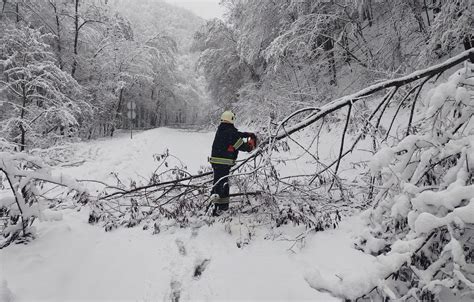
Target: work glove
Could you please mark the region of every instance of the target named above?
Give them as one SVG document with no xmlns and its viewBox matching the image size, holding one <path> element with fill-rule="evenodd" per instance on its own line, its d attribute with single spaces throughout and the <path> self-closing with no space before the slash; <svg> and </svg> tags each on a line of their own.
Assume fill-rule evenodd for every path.
<svg viewBox="0 0 474 302">
<path fill-rule="evenodd" d="M 255 147 L 256 147 L 258 142 L 257 137 L 255 133 L 250 133 L 250 137 L 254 142 Z"/>
<path fill-rule="evenodd" d="M 255 149 L 257 146 L 257 138 L 255 134 L 253 133 L 249 133 L 248 145 L 249 145 L 251 151 Z"/>
</svg>

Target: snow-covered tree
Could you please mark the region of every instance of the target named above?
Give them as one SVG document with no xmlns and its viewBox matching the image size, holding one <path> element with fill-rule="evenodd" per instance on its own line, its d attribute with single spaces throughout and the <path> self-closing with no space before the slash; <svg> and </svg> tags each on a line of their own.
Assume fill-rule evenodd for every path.
<svg viewBox="0 0 474 302">
<path fill-rule="evenodd" d="M 474 288 L 474 247 L 471 242 L 474 235 L 474 127 L 473 123 L 474 107 L 471 85 L 474 83 L 470 66 L 454 73 L 447 82 L 437 86 L 428 93 L 423 104 L 419 109 L 409 135 L 400 141 L 380 149 L 369 164 L 373 174 L 381 173 L 380 191 L 375 198 L 374 208 L 367 213 L 367 221 L 370 232 L 360 237 L 359 248 L 376 255 L 388 253 L 392 257 L 405 260 L 378 286 L 379 291 L 370 293 L 368 297 L 380 294 L 389 298 L 405 300 L 413 297 L 424 301 L 445 300 L 457 300 L 464 296 L 471 296 Z"/>
<path fill-rule="evenodd" d="M 425 48 L 423 60 L 428 60 L 448 54 L 462 46 L 467 49 L 474 47 L 474 5 L 472 1 L 466 0 L 459 1 L 440 1 L 440 4 L 434 17 L 433 23 L 430 29 L 430 37 L 428 43 Z M 470 61 L 474 63 L 474 58 Z"/>
<path fill-rule="evenodd" d="M 217 104 L 229 105 L 242 111 L 244 116 L 263 122 L 260 112 L 269 112 L 273 119 L 283 117 L 295 110 L 316 104 L 324 104 L 328 100 L 362 88 L 375 81 L 395 77 L 436 61 L 433 53 L 447 54 L 446 47 L 459 50 L 462 45 L 472 45 L 472 1 L 408 1 L 404 0 L 388 1 L 255 1 L 221 1 L 228 10 L 225 22 L 213 21 L 197 37 L 197 43 L 202 51 L 201 66 L 206 67 L 205 73 Z M 444 43 L 443 51 L 434 50 Z"/>
<path fill-rule="evenodd" d="M 221 20 L 216 19 L 208 22 L 204 28 L 196 34 L 194 48 L 203 52 L 197 65 L 202 69 L 208 83 L 208 89 L 216 103 L 224 107 L 229 106 L 238 100 L 238 92 L 244 83 L 252 80 L 252 69 L 240 58 L 237 47 L 237 39 L 235 31 Z"/>
<path fill-rule="evenodd" d="M 1 24 L 2 35 L 0 39 L 0 58 L 1 70 L 0 87 L 4 96 L 3 106 L 7 108 L 7 118 L 3 118 L 1 122 L 3 136 L 14 142 L 18 145 L 19 150 L 23 150 L 28 146 L 47 146 L 54 142 L 55 137 L 72 135 L 79 125 L 80 119 L 88 110 L 87 105 L 80 99 L 81 95 L 80 88 L 75 80 L 56 65 L 56 57 L 45 40 L 49 35 L 41 33 L 37 30 L 21 25 L 9 25 Z"/>
</svg>

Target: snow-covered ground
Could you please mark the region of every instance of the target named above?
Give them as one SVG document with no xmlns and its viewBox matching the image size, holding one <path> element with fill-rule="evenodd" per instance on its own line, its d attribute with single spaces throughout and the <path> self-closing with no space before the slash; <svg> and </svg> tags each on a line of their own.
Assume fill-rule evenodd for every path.
<svg viewBox="0 0 474 302">
<path fill-rule="evenodd" d="M 11 301 L 145 301 L 168 300 L 179 295 L 180 301 L 197 300 L 293 300 L 336 301 L 341 300 L 318 290 L 318 282 L 331 283 L 332 288 L 342 287 L 347 292 L 362 292 L 373 284 L 374 274 L 383 272 L 381 261 L 353 248 L 353 239 L 362 229 L 362 219 L 358 216 L 344 219 L 338 229 L 307 235 L 304 240 L 293 241 L 305 229 L 289 226 L 271 231 L 272 239 L 268 239 L 270 230 L 257 228 L 257 232 L 248 245 L 238 248 L 236 242 L 245 236 L 246 228 L 236 223 L 225 225 L 220 223 L 195 229 L 171 228 L 155 235 L 138 227 L 129 229 L 123 228 L 106 233 L 102 228 L 88 224 L 88 209 L 83 207 L 80 211 L 68 209 L 63 211 L 62 220 L 37 222 L 38 238 L 28 245 L 13 245 L 0 251 L 0 300 Z M 117 137 L 71 145 L 74 155 L 68 160 L 72 163 L 83 163 L 77 166 L 56 167 L 55 173 L 63 173 L 78 179 L 93 179 L 113 183 L 114 179 L 110 172 L 116 172 L 123 178 L 148 177 L 157 168 L 152 156 L 167 149 L 187 166 L 192 173 L 207 165 L 206 161 L 213 138 L 213 133 L 178 130 L 165 128 L 136 133 L 131 141 L 128 133 L 120 133 Z M 194 277 L 195 268 L 200 265 L 205 268 L 200 277 Z M 328 150 L 333 150 L 335 146 L 327 145 Z"/>
</svg>

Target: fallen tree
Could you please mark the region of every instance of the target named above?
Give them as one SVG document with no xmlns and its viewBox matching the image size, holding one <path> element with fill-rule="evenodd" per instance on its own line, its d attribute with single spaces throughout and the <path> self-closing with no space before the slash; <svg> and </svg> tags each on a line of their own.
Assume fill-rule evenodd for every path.
<svg viewBox="0 0 474 302">
<path fill-rule="evenodd" d="M 248 211 L 271 216 L 273 220 L 283 224 L 289 221 L 304 224 L 311 228 L 323 228 L 336 223 L 330 219 L 314 219 L 315 216 L 328 217 L 322 214 L 324 209 L 330 208 L 334 210 L 338 207 L 344 208 L 350 201 L 346 190 L 338 177 L 338 169 L 342 159 L 353 151 L 361 140 L 369 136 L 374 139 L 374 153 L 380 142 L 388 138 L 392 127 L 382 135 L 380 128 L 381 120 L 389 104 L 406 106 L 408 99 L 411 114 L 406 133 L 412 133 L 413 114 L 422 89 L 431 80 L 436 81 L 442 73 L 468 59 L 474 50 L 470 49 L 442 63 L 399 78 L 381 82 L 357 92 L 330 102 L 320 107 L 304 108 L 291 114 L 280 122 L 252 154 L 233 169 L 231 176 L 238 186 L 247 209 L 239 208 L 239 211 Z M 122 224 L 132 226 L 144 221 L 154 221 L 159 217 L 172 218 L 184 224 L 188 223 L 190 218 L 202 215 L 208 204 L 207 194 L 212 186 L 212 173 L 209 169 L 196 175 L 191 175 L 182 167 L 175 167 L 159 174 L 152 175 L 147 183 L 140 185 L 134 182 L 129 186 L 122 183 L 114 187 L 108 187 L 93 205 L 94 210 L 90 221 L 108 220 L 105 227 L 109 229 Z M 313 174 L 294 177 L 289 183 L 287 178 L 280 178 L 271 159 L 271 154 L 285 138 L 292 139 L 291 135 L 316 123 L 339 111 L 348 106 L 338 157 L 332 162 L 325 165 L 313 156 L 319 168 Z M 371 102 L 379 102 L 361 125 L 353 125 L 351 110 L 356 104 L 364 100 Z M 345 147 L 347 138 L 346 133 L 349 127 L 360 129 L 348 148 Z M 376 194 L 375 176 L 367 184 L 370 199 Z M 250 204 L 249 196 L 259 193 L 259 206 Z M 164 163 L 169 155 L 163 154 L 162 158 Z M 391 123 L 397 118 L 398 110 Z M 336 207 L 335 201 L 342 202 Z M 336 192 L 328 194 L 331 190 Z"/>
<path fill-rule="evenodd" d="M 474 245 L 472 239 L 474 235 L 474 126 L 472 118 L 474 114 L 474 64 L 466 64 L 465 68 L 457 71 L 445 83 L 441 83 L 427 93 L 421 109 L 414 113 L 412 134 L 382 146 L 373 157 L 369 165 L 372 176 L 378 175 L 380 189 L 374 198 L 373 207 L 365 213 L 367 231 L 360 235 L 356 243 L 357 248 L 376 257 L 375 261 L 380 264 L 378 273 L 360 286 L 354 286 L 355 281 L 348 277 L 332 282 L 320 275 L 308 276 L 307 280 L 313 288 L 326 290 L 342 298 L 359 301 L 385 301 L 389 300 L 406 301 L 465 301 L 474 299 Z"/>
</svg>

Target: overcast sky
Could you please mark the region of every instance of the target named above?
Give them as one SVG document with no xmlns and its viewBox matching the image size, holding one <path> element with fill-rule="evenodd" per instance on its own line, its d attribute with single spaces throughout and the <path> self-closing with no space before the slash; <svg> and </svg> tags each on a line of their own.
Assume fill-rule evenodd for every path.
<svg viewBox="0 0 474 302">
<path fill-rule="evenodd" d="M 205 19 L 211 19 L 216 17 L 221 18 L 224 12 L 223 8 L 219 4 L 219 0 L 164 0 L 167 2 L 187 9 L 191 11 Z"/>
</svg>

